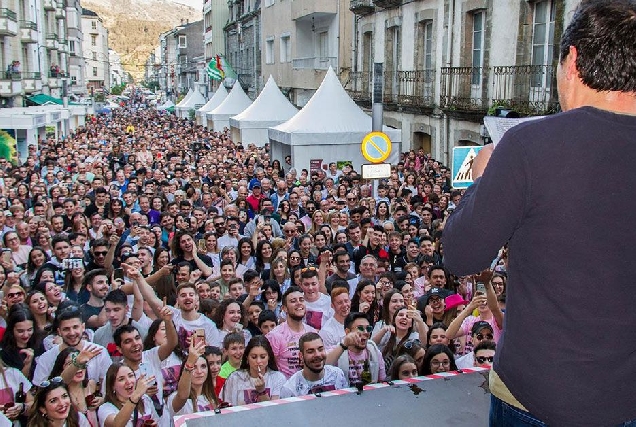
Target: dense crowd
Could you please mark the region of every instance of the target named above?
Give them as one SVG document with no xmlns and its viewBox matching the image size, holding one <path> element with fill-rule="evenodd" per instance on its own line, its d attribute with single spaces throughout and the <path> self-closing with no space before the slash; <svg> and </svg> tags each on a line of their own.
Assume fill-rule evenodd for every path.
<svg viewBox="0 0 636 427">
<path fill-rule="evenodd" d="M 493 263 L 491 275 L 456 277 L 444 268 L 444 252 L 440 241 L 447 218 L 461 200 L 462 192 L 451 188 L 450 169 L 420 150 L 406 153 L 376 190 L 348 165 L 339 170 L 335 162 L 320 170 L 295 169 L 291 158 L 271 159 L 267 147 L 235 145 L 226 133 L 214 133 L 193 122 L 151 109 L 140 91 L 132 90 L 127 104 L 107 115 L 90 117 L 86 125 L 60 140 L 48 139 L 29 146 L 25 162 L 16 166 L 0 158 L 0 206 L 2 303 L 0 309 L 1 425 L 122 427 L 156 423 L 168 427 L 178 415 L 460 369 L 476 366 L 490 367 L 502 329 L 506 287 L 505 252 Z"/>
</svg>

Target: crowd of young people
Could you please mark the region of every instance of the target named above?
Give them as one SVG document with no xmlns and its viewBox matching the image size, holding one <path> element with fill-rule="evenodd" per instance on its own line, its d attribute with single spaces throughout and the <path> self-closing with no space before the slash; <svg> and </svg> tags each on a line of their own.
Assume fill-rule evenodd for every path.
<svg viewBox="0 0 636 427">
<path fill-rule="evenodd" d="M 60 140 L 49 138 L 29 146 L 19 166 L 0 158 L 1 307 L 0 322 L 1 421 L 8 425 L 117 427 L 156 424 L 171 426 L 173 416 L 379 382 L 479 366 L 490 367 L 502 328 L 505 305 L 505 256 L 494 266 L 495 274 L 487 277 L 455 277 L 446 270 L 440 240 L 446 220 L 463 195 L 450 187 L 450 170 L 421 150 L 408 152 L 372 195 L 372 186 L 348 165 L 339 169 L 334 162 L 319 170 L 295 169 L 292 158 L 271 159 L 267 147 L 234 145 L 226 133 L 214 133 L 187 120 L 149 108 L 141 92 L 132 90 L 129 103 L 107 115 L 90 117 L 86 125 Z"/>
</svg>

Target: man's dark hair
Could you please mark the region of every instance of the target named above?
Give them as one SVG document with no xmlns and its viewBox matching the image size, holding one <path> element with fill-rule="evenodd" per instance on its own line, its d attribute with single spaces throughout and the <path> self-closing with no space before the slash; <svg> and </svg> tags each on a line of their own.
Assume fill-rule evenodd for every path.
<svg viewBox="0 0 636 427">
<path fill-rule="evenodd" d="M 447 271 L 443 265 L 433 265 L 429 267 L 428 272 L 428 277 L 430 278 L 433 271 L 438 270 L 442 270 L 445 276 L 448 277 Z"/>
<path fill-rule="evenodd" d="M 54 235 L 51 241 L 51 247 L 54 248 L 55 248 L 56 244 L 61 242 L 65 242 L 70 245 L 70 242 L 68 238 L 64 235 Z"/>
<path fill-rule="evenodd" d="M 301 270 L 301 279 L 307 279 L 315 277 L 318 277 L 318 268 L 316 267 L 311 267 L 313 268 L 309 268 Z"/>
<path fill-rule="evenodd" d="M 135 332 L 139 333 L 138 329 L 134 326 L 132 325 L 126 324 L 117 328 L 113 334 L 113 340 L 116 345 L 116 346 L 120 347 L 121 345 L 121 335 L 125 333 L 131 333 Z"/>
<path fill-rule="evenodd" d="M 241 333 L 231 333 L 227 335 L 226 335 L 223 340 L 223 347 L 225 350 L 229 350 L 230 346 L 233 344 L 245 344 L 245 338 L 243 334 Z"/>
<path fill-rule="evenodd" d="M 93 249 L 96 247 L 102 246 L 109 247 L 109 242 L 105 239 L 96 239 L 90 242 L 90 248 Z"/>
<path fill-rule="evenodd" d="M 259 314 L 258 321 L 258 327 L 260 328 L 264 322 L 268 321 L 272 321 L 278 324 L 278 320 L 276 315 L 274 311 L 268 310 L 264 310 Z"/>
<path fill-rule="evenodd" d="M 496 349 L 496 343 L 492 340 L 481 340 L 474 348 L 474 354 L 477 354 L 478 351 L 483 350 L 491 350 L 495 351 Z"/>
<path fill-rule="evenodd" d="M 344 328 L 349 330 L 351 326 L 356 320 L 360 319 L 364 319 L 368 320 L 367 316 L 365 313 L 359 312 L 350 312 L 346 317 L 344 321 Z"/>
<path fill-rule="evenodd" d="M 282 305 L 285 306 L 286 306 L 287 297 L 292 293 L 296 292 L 303 293 L 302 289 L 300 287 L 296 286 L 290 286 L 285 292 L 283 295 L 282 300 Z"/>
<path fill-rule="evenodd" d="M 298 344 L 300 352 L 302 353 L 304 349 L 304 344 L 315 340 L 319 340 L 323 341 L 319 334 L 315 332 L 309 332 L 302 335 L 299 340 L 299 344 Z"/>
<path fill-rule="evenodd" d="M 102 275 L 103 276 L 109 277 L 107 270 L 105 269 L 97 268 L 99 269 L 94 269 L 85 274 L 82 282 L 83 286 L 87 286 L 88 284 L 92 284 L 92 282 L 96 276 Z"/>
<path fill-rule="evenodd" d="M 109 302 L 115 304 L 123 305 L 127 305 L 127 295 L 120 289 L 115 289 L 107 294 L 104 300 L 104 302 Z"/>
<path fill-rule="evenodd" d="M 636 92 L 636 51 L 633 43 L 625 41 L 636 39 L 636 6 L 632 0 L 614 0 L 610 1 L 590 0 L 581 2 L 568 26 L 562 36 L 560 44 L 560 62 L 563 63 L 569 54 L 571 47 L 575 47 L 577 52 L 576 67 L 582 82 L 591 89 L 602 92 L 609 91 Z"/>
</svg>

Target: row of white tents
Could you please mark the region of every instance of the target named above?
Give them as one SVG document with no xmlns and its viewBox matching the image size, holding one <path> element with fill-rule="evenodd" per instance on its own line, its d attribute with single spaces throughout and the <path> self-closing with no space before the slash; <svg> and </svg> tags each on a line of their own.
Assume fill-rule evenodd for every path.
<svg viewBox="0 0 636 427">
<path fill-rule="evenodd" d="M 281 160 L 287 155 L 291 155 L 294 167 L 309 168 L 310 164 L 326 165 L 331 162 L 351 162 L 356 170 L 365 162 L 360 147 L 364 136 L 372 131 L 371 118 L 346 93 L 334 71 L 330 68 L 320 86 L 308 103 L 299 111 L 283 94 L 271 76 L 257 98 L 252 103 L 237 80 L 229 94 L 222 84 L 207 102 L 199 92 L 191 90 L 181 102 L 176 105 L 175 112 L 180 117 L 187 117 L 190 110 L 196 107 L 196 123 L 218 132 L 230 127 L 232 140 L 245 146 L 251 143 L 260 146 L 270 143 L 271 158 Z M 392 155 L 385 161 L 396 165 L 399 159 L 401 135 L 400 130 L 386 127 L 382 128 L 393 143 Z"/>
</svg>

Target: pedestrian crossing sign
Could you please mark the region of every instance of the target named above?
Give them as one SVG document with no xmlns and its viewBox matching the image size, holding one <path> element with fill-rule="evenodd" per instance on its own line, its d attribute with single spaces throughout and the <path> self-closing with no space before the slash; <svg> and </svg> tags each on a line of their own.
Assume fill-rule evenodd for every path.
<svg viewBox="0 0 636 427">
<path fill-rule="evenodd" d="M 478 146 L 462 146 L 453 148 L 452 163 L 452 188 L 464 189 L 469 187 L 473 183 L 472 172 L 472 165 L 477 153 L 484 147 Z"/>
</svg>

